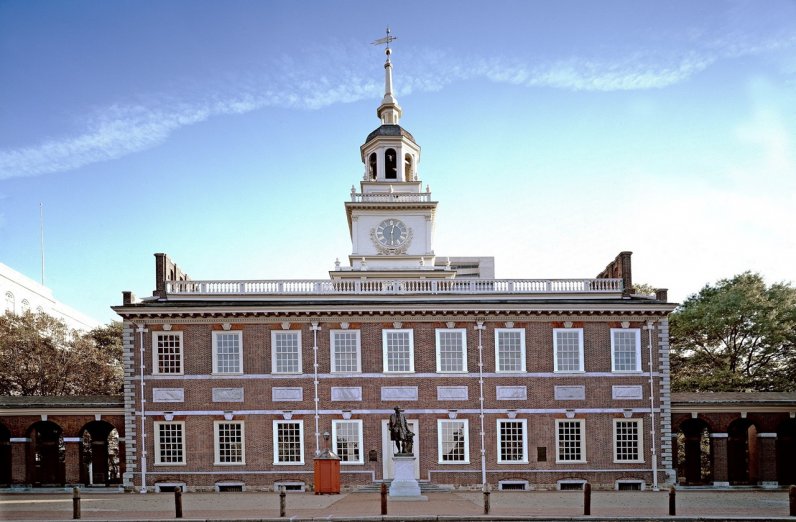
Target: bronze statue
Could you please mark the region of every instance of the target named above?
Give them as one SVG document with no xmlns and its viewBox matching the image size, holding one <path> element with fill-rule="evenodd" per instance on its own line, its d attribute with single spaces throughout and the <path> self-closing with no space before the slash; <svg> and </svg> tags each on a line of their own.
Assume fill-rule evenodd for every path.
<svg viewBox="0 0 796 522">
<path fill-rule="evenodd" d="M 398 406 L 394 407 L 395 413 L 391 414 L 389 420 L 389 427 L 391 440 L 395 441 L 397 449 L 396 455 L 413 455 L 413 443 L 414 433 L 409 428 L 405 417 Z"/>
</svg>

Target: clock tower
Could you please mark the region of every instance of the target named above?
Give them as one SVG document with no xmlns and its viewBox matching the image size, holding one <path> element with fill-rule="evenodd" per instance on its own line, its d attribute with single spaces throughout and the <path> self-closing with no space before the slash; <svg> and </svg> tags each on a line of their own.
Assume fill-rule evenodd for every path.
<svg viewBox="0 0 796 522">
<path fill-rule="evenodd" d="M 389 35 L 373 43 L 386 43 L 385 82 L 384 96 L 376 112 L 381 124 L 367 136 L 360 149 L 364 170 L 359 191 L 352 185 L 349 200 L 345 204 L 353 251 L 349 256 L 349 267 L 338 267 L 330 273 L 333 278 L 414 278 L 419 277 L 442 278 L 454 277 L 455 273 L 443 267 L 434 267 L 433 233 L 437 202 L 432 200 L 429 186 L 423 187 L 418 172 L 421 148 L 410 133 L 400 126 L 401 109 L 393 93 L 391 51 L 389 44 L 395 38 Z"/>
</svg>

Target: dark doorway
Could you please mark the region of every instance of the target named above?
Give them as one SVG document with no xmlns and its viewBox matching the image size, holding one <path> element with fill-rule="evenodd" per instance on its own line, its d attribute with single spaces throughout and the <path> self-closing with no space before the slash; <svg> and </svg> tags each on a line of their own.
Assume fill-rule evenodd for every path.
<svg viewBox="0 0 796 522">
<path fill-rule="evenodd" d="M 92 421 L 84 426 L 81 437 L 81 482 L 86 485 L 103 486 L 120 483 L 119 462 L 119 439 L 117 430 L 110 423 L 103 421 Z"/>
<path fill-rule="evenodd" d="M 689 419 L 681 424 L 680 430 L 677 435 L 677 473 L 681 484 L 692 485 L 706 484 L 712 482 L 712 458 L 710 442 L 710 431 L 706 423 L 699 419 Z"/>
<path fill-rule="evenodd" d="M 65 458 L 66 454 L 62 431 L 61 427 L 50 421 L 40 421 L 30 427 L 30 440 L 28 448 L 29 470 L 29 481 L 35 486 L 63 486 L 65 482 Z"/>
<path fill-rule="evenodd" d="M 7 427 L 0 423 L 0 486 L 8 487 L 11 483 L 11 456 L 10 431 Z"/>
<path fill-rule="evenodd" d="M 728 431 L 727 453 L 728 479 L 731 485 L 755 484 L 758 479 L 757 438 L 757 430 L 753 423 L 747 419 L 739 419 L 730 424 Z"/>
<path fill-rule="evenodd" d="M 780 485 L 796 485 L 796 419 L 788 419 L 781 424 L 777 432 L 776 450 L 777 478 Z"/>
</svg>

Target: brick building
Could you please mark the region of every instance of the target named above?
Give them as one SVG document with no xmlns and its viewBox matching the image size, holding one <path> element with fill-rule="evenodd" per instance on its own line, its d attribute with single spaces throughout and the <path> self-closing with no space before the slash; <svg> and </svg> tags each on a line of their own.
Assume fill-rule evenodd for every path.
<svg viewBox="0 0 796 522">
<path fill-rule="evenodd" d="M 0 396 L 0 488 L 29 486 L 42 487 L 70 484 L 89 486 L 120 486 L 125 463 L 124 404 L 121 397 L 88 396 L 56 397 L 24 396 Z"/>
<path fill-rule="evenodd" d="M 156 289 L 152 297 L 137 301 L 129 291 L 114 309 L 123 319 L 125 336 L 126 485 L 149 490 L 181 484 L 193 489 L 308 487 L 312 484 L 313 457 L 328 444 L 341 457 L 342 485 L 349 488 L 392 479 L 392 447 L 385 425 L 395 405 L 402 407 L 415 435 L 416 477 L 423 483 L 469 487 L 487 483 L 504 489 L 579 488 L 585 480 L 601 488 L 645 488 L 674 480 L 671 445 L 667 315 L 673 308 L 662 289 L 653 297 L 633 293 L 630 252 L 623 252 L 594 278 L 494 280 L 492 258 L 441 257 L 434 254 L 433 235 L 437 203 L 419 179 L 420 146 L 399 123 L 402 110 L 392 93 L 392 66 L 388 47 L 385 68 L 385 95 L 377 111 L 381 123 L 360 148 L 365 174 L 344 205 L 353 247 L 347 264 L 338 263 L 326 280 L 193 281 L 166 254 L 155 254 Z"/>
</svg>

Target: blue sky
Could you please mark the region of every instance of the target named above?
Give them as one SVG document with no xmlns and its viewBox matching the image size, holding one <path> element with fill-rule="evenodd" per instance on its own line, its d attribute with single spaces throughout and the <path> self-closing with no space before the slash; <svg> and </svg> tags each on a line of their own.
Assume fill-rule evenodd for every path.
<svg viewBox="0 0 796 522">
<path fill-rule="evenodd" d="M 796 1 L 564 2 L 182 1 L 0 1 L 0 261 L 35 279 L 40 279 L 39 203 L 45 204 L 46 283 L 61 300 L 103 321 L 110 321 L 124 289 L 146 297 L 154 288 L 153 252 L 168 252 L 194 279 L 322 279 L 338 257 L 344 261 L 351 250 L 343 203 L 363 172 L 358 146 L 379 123 L 374 113 L 383 93 L 383 49 L 369 44 L 392 26 L 396 95 L 405 112 L 401 122 L 423 146 L 419 174 L 439 202 L 435 246 L 437 255 L 494 255 L 499 278 L 594 277 L 621 249 L 634 251 L 634 280 L 670 289 L 670 298 L 680 301 L 709 282 L 746 270 L 760 271 L 770 282 L 796 279 L 796 151 Z"/>
</svg>

